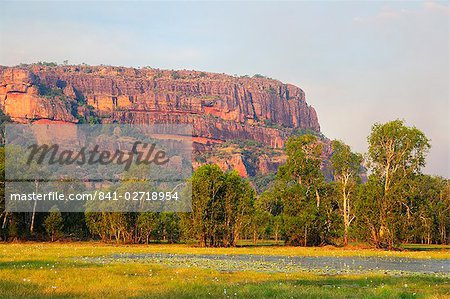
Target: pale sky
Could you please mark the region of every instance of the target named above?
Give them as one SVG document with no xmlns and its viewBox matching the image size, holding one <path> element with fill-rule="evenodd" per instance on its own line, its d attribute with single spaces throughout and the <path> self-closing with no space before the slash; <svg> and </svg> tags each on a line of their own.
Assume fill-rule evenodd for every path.
<svg viewBox="0 0 450 299">
<path fill-rule="evenodd" d="M 191 69 L 241 75 L 262 74 L 300 87 L 306 92 L 307 102 L 316 109 L 323 134 L 332 139 L 340 139 L 351 145 L 354 150 L 364 153 L 367 149 L 367 137 L 374 122 L 384 122 L 398 118 L 421 129 L 431 139 L 432 147 L 427 162 L 426 173 L 450 177 L 449 23 L 450 10 L 449 2 L 276 2 L 95 2 L 1 2 L 2 14 L 0 21 L 0 65 L 12 65 L 42 61 L 62 62 L 67 59 L 71 64 L 85 63 L 94 65 L 103 64 L 134 67 L 147 66 L 168 69 Z"/>
</svg>

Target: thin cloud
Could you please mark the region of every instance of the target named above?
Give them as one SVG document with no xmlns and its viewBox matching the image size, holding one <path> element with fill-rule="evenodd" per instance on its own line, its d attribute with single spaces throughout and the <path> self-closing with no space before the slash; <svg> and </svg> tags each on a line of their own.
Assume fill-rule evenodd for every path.
<svg viewBox="0 0 450 299">
<path fill-rule="evenodd" d="M 395 9 L 391 7 L 387 6 L 382 7 L 378 13 L 374 15 L 365 17 L 359 16 L 354 17 L 353 20 L 356 23 L 367 23 L 381 21 L 385 21 L 394 20 L 407 17 L 416 17 L 424 14 L 435 13 L 442 13 L 447 15 L 450 14 L 450 6 L 432 1 L 425 1 L 420 9 Z"/>
<path fill-rule="evenodd" d="M 432 1 L 426 1 L 424 4 L 425 9 L 428 9 L 437 11 L 445 13 L 450 14 L 450 6 Z"/>
</svg>

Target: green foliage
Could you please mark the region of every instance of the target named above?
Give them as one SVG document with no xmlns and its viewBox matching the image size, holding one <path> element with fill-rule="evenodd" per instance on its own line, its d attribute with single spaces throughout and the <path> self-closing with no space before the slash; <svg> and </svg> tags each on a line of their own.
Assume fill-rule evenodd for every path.
<svg viewBox="0 0 450 299">
<path fill-rule="evenodd" d="M 248 181 L 244 180 L 235 172 L 224 173 L 217 165 L 204 165 L 195 171 L 192 177 L 192 213 L 188 214 L 183 214 L 182 221 L 184 234 L 186 239 L 193 239 L 199 241 L 201 246 L 235 246 L 243 229 L 248 225 L 253 208 L 253 203 L 255 194 Z"/>
<path fill-rule="evenodd" d="M 0 109 L 0 125 L 2 125 L 6 123 L 11 122 L 11 118 L 7 115 L 4 113 L 2 109 Z"/>
<path fill-rule="evenodd" d="M 175 213 L 165 212 L 162 213 L 158 213 L 158 232 L 155 239 L 167 241 L 169 243 L 177 243 L 180 239 L 181 236 L 180 219 L 179 215 Z"/>
<path fill-rule="evenodd" d="M 117 242 L 124 242 L 124 243 L 132 241 L 134 237 L 133 232 L 134 230 L 135 216 L 133 213 L 111 212 L 86 212 L 85 215 L 87 225 L 89 229 L 94 236 L 97 235 L 104 241 L 111 240 L 113 239 Z"/>
<path fill-rule="evenodd" d="M 261 208 L 257 206 L 254 211 L 251 217 L 250 229 L 251 231 L 253 241 L 256 245 L 257 240 L 261 238 L 266 239 L 270 238 L 272 231 L 272 225 L 271 221 L 273 217 L 268 211 Z"/>
<path fill-rule="evenodd" d="M 264 175 L 258 172 L 255 176 L 250 178 L 250 179 L 254 185 L 257 194 L 260 194 L 272 186 L 276 179 L 276 174 L 274 173 L 269 173 Z"/>
<path fill-rule="evenodd" d="M 3 110 L 0 109 L 0 146 L 3 146 L 5 141 L 4 139 L 5 137 L 4 125 L 11 122 L 11 118 L 8 115 L 4 114 Z"/>
<path fill-rule="evenodd" d="M 353 179 L 356 181 L 360 172 L 362 161 L 363 163 L 363 158 L 361 154 L 353 153 L 348 145 L 344 144 L 342 141 L 334 140 L 332 144 L 333 153 L 330 159 L 333 169 L 333 174 L 336 181 L 342 181 L 346 179 Z"/>
<path fill-rule="evenodd" d="M 261 195 L 256 199 L 255 191 L 247 180 L 243 179 L 235 172 L 224 172 L 216 165 L 206 165 L 199 168 L 192 177 L 192 209 L 192 213 L 115 213 L 109 212 L 61 213 L 52 210 L 49 214 L 35 213 L 35 231 L 30 234 L 30 213 L 6 213 L 4 206 L 4 170 L 6 166 L 12 171 L 25 160 L 22 151 L 12 149 L 9 164 L 5 166 L 4 155 L 5 148 L 0 146 L 0 239 L 7 240 L 45 239 L 46 233 L 54 240 L 64 234 L 75 239 L 88 237 L 123 243 L 178 242 L 184 237 L 184 241 L 195 240 L 203 246 L 235 246 L 239 239 L 284 239 L 287 244 L 309 246 L 328 244 L 348 238 L 358 241 L 365 241 L 377 247 L 394 248 L 401 242 L 449 244 L 450 240 L 450 187 L 448 179 L 420 174 L 429 145 L 424 134 L 415 128 L 405 127 L 400 120 L 381 125 L 376 123 L 369 139 L 369 160 L 372 172 L 366 183 L 361 183 L 360 177 L 362 156 L 352 152 L 350 147 L 339 141 L 332 141 L 333 152 L 330 160 L 334 182 L 326 183 L 322 169 L 322 143 L 320 137 L 308 134 L 292 137 L 286 144 L 287 162 L 278 169 L 278 174 L 258 175 L 252 178 L 255 188 Z M 242 154 L 247 165 L 256 164 L 261 155 L 277 155 L 278 151 L 271 153 L 259 143 L 249 140 L 223 143 L 223 151 Z M 130 180 L 122 189 L 138 190 L 143 187 L 138 180 Z M 9 122 L 9 118 L 0 111 L 0 123 Z M 142 169 L 136 168 L 129 174 L 135 176 L 141 173 Z M 28 172 L 40 171 L 35 165 L 30 165 Z M 93 106 L 85 106 L 88 110 L 95 117 Z"/>
<path fill-rule="evenodd" d="M 322 140 L 327 138 L 320 132 L 315 131 L 311 129 L 310 129 L 297 128 L 293 130 L 292 135 L 294 136 L 311 135 L 315 136 Z"/>
<path fill-rule="evenodd" d="M 260 74 L 255 74 L 254 73 L 253 78 L 266 78 L 266 77 Z"/>
<path fill-rule="evenodd" d="M 63 218 L 60 211 L 57 209 L 51 209 L 48 216 L 47 216 L 44 221 L 44 225 L 47 233 L 51 238 L 52 243 L 56 238 L 62 234 L 62 230 L 64 225 Z"/>
<path fill-rule="evenodd" d="M 410 191 L 408 195 L 407 204 L 408 210 L 406 211 L 407 218 L 403 222 L 402 235 L 402 239 L 408 242 L 427 244 L 436 243 L 446 244 L 450 239 L 450 180 L 439 177 L 424 175 L 418 175 L 412 183 Z"/>
<path fill-rule="evenodd" d="M 153 235 L 153 236 L 157 234 L 158 228 L 158 218 L 156 213 L 146 212 L 142 212 L 144 213 L 140 213 L 137 219 L 137 227 L 141 236 L 145 241 L 146 244 L 148 244 L 151 236 Z"/>
<path fill-rule="evenodd" d="M 331 238 L 334 234 L 334 227 L 335 211 L 332 194 L 333 190 L 326 185 L 323 174 L 320 170 L 322 147 L 314 135 L 303 135 L 289 138 L 286 146 L 287 160 L 285 165 L 279 167 L 276 184 L 262 195 L 263 204 L 272 211 L 272 215 L 277 216 L 278 212 L 282 217 L 283 228 L 285 240 L 288 244 L 308 246 L 329 243 Z"/>
<path fill-rule="evenodd" d="M 357 186 L 357 199 L 354 207 L 356 216 L 353 234 L 357 239 L 366 241 L 375 246 L 377 245 L 376 233 L 380 230 L 380 219 L 379 215 L 381 199 L 380 197 L 381 193 L 381 185 L 374 176 L 369 176 L 367 183 Z"/>
<path fill-rule="evenodd" d="M 174 71 L 172 71 L 171 74 L 171 78 L 175 80 L 180 79 L 181 77 L 179 73 L 180 72 Z"/>
<path fill-rule="evenodd" d="M 414 127 L 406 127 L 402 121 L 396 120 L 383 124 L 375 124 L 372 128 L 372 132 L 368 139 L 369 143 L 369 165 L 372 171 L 370 182 L 370 188 L 371 198 L 363 198 L 368 207 L 377 206 L 377 214 L 372 218 L 366 218 L 366 225 L 371 229 L 372 241 L 377 247 L 385 247 L 392 248 L 404 239 L 402 231 L 405 215 L 410 218 L 411 208 L 411 203 L 408 198 L 415 178 L 425 164 L 425 156 L 430 147 L 428 139 L 421 131 Z"/>
<path fill-rule="evenodd" d="M 287 182 L 294 181 L 301 185 L 307 186 L 309 188 L 314 188 L 324 180 L 323 176 L 320 170 L 321 161 L 322 145 L 318 142 L 317 137 L 310 135 L 303 135 L 296 137 L 291 137 L 286 144 L 286 153 L 288 157 L 286 164 L 280 167 L 278 175 L 279 178 Z"/>
<path fill-rule="evenodd" d="M 159 71 L 156 71 L 155 75 L 153 76 L 153 80 L 155 80 L 161 78 L 163 75 L 163 73 Z"/>
<path fill-rule="evenodd" d="M 0 148 L 0 215 L 4 215 L 5 213 L 5 149 L 2 145 Z M 1 216 L 0 219 L 2 218 Z"/>
<path fill-rule="evenodd" d="M 102 241 L 106 241 L 108 238 L 108 223 L 106 222 L 106 218 L 104 213 L 98 212 L 89 212 L 89 211 L 85 213 L 85 221 L 87 226 L 89 230 L 93 236 L 98 236 L 100 237 Z"/>
<path fill-rule="evenodd" d="M 283 125 L 272 122 L 272 120 L 270 119 L 264 119 L 264 124 L 266 127 L 273 128 L 281 130 L 285 128 Z"/>
<path fill-rule="evenodd" d="M 421 131 L 414 127 L 408 127 L 404 125 L 403 121 L 399 120 L 395 120 L 384 124 L 375 124 L 372 128 L 372 132 L 368 139 L 369 143 L 369 149 L 368 153 L 369 159 L 369 165 L 374 173 L 378 176 L 385 179 L 388 186 L 403 178 L 419 173 L 421 168 L 425 165 L 425 157 L 430 147 L 428 138 Z"/>
<path fill-rule="evenodd" d="M 36 63 L 36 65 L 40 66 L 55 67 L 59 65 L 55 62 L 47 62 L 43 61 L 45 62 L 40 62 Z"/>
<path fill-rule="evenodd" d="M 175 213 L 145 212 L 140 213 L 110 212 L 85 212 L 85 219 L 87 226 L 93 236 L 98 236 L 103 241 L 108 241 L 113 240 L 117 243 L 143 243 L 148 244 L 152 241 L 165 241 L 169 243 L 174 243 L 179 242 L 181 236 L 180 219 L 179 215 Z"/>
<path fill-rule="evenodd" d="M 90 124 L 92 125 L 97 124 L 101 124 L 101 119 L 95 111 L 95 108 L 91 105 L 87 105 L 83 102 L 84 103 L 80 103 L 80 105 L 86 107 L 87 112 L 83 115 L 78 114 L 76 115 L 79 124 Z"/>
<path fill-rule="evenodd" d="M 344 234 L 344 245 L 348 245 L 348 232 L 351 224 L 355 218 L 355 215 L 353 210 L 356 186 L 360 179 L 359 175 L 363 159 L 362 155 L 358 154 L 352 152 L 349 146 L 340 141 L 334 140 L 332 143 L 333 153 L 330 159 L 332 167 L 333 175 L 337 191 L 341 200 L 339 200 L 340 210 L 343 218 Z"/>
<path fill-rule="evenodd" d="M 53 88 L 44 84 L 38 84 L 38 88 L 39 94 L 40 95 L 44 97 L 52 99 L 57 98 L 62 99 L 60 100 L 65 100 L 66 97 L 65 96 L 61 88 Z"/>
</svg>

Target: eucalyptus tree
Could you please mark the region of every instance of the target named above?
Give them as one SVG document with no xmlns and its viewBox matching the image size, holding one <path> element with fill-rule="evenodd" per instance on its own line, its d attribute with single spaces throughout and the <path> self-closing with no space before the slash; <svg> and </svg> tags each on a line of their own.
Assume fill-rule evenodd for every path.
<svg viewBox="0 0 450 299">
<path fill-rule="evenodd" d="M 425 166 L 425 161 L 426 155 L 430 147 L 429 140 L 424 133 L 415 127 L 409 127 L 405 126 L 403 121 L 399 120 L 396 120 L 383 124 L 378 123 L 373 125 L 371 134 L 368 138 L 369 145 L 368 154 L 368 160 L 374 179 L 379 185 L 379 210 L 378 214 L 380 226 L 377 231 L 373 232 L 375 241 L 377 246 L 386 246 L 391 249 L 401 238 L 401 225 L 405 217 L 410 217 L 411 213 L 411 208 L 408 202 L 409 183 L 421 172 L 421 168 Z"/>
<path fill-rule="evenodd" d="M 235 246 L 244 228 L 250 224 L 251 216 L 253 212 L 253 205 L 255 197 L 255 192 L 247 180 L 241 178 L 235 171 L 229 172 L 224 172 L 216 165 L 204 165 L 196 170 L 193 174 L 191 179 L 192 197 L 192 213 L 183 213 L 181 218 L 182 226 L 185 238 L 197 240 L 201 246 Z"/>
<path fill-rule="evenodd" d="M 344 246 L 348 245 L 348 234 L 349 228 L 356 216 L 353 209 L 353 205 L 357 183 L 360 181 L 360 175 L 361 165 L 363 158 L 361 154 L 353 153 L 348 145 L 344 144 L 342 141 L 334 140 L 332 144 L 333 153 L 331 157 L 331 162 L 334 180 L 335 180 L 340 197 L 340 209 L 342 214 L 344 230 L 343 239 Z"/>
<path fill-rule="evenodd" d="M 305 135 L 291 137 L 286 144 L 286 149 L 287 159 L 286 164 L 279 167 L 276 184 L 278 187 L 279 196 L 282 202 L 282 211 L 285 241 L 290 244 L 307 246 L 312 245 L 318 245 L 327 242 L 327 235 L 322 232 L 328 232 L 329 222 L 327 218 L 329 205 L 326 201 L 331 197 L 325 196 L 327 188 L 324 176 L 321 170 L 322 158 L 322 142 L 312 135 L 307 134 Z"/>
</svg>

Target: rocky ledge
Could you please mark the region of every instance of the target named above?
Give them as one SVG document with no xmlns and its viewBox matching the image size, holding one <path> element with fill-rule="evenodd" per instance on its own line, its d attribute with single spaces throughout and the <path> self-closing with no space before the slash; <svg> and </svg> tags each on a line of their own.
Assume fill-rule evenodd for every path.
<svg viewBox="0 0 450 299">
<path fill-rule="evenodd" d="M 320 127 L 315 110 L 307 104 L 304 91 L 296 86 L 260 76 L 249 77 L 245 76 L 238 77 L 221 74 L 182 70 L 176 71 L 145 68 L 140 69 L 120 67 L 79 65 L 75 66 L 34 65 L 21 66 L 19 67 L 0 67 L 0 108 L 16 122 L 26 122 L 35 121 L 76 123 L 86 121 L 106 123 L 114 122 L 136 124 L 173 123 L 193 124 L 194 138 L 198 155 L 208 152 L 212 152 L 223 143 L 236 141 L 241 142 L 251 141 L 258 145 L 276 151 L 282 148 L 288 137 L 294 133 L 308 131 L 320 133 Z M 283 160 L 282 154 L 260 156 L 251 167 L 242 152 L 235 148 L 231 156 L 219 157 L 213 154 L 206 155 L 205 160 L 197 163 L 214 161 L 224 168 L 236 168 L 244 177 L 259 172 L 267 173 L 275 169 Z"/>
</svg>

